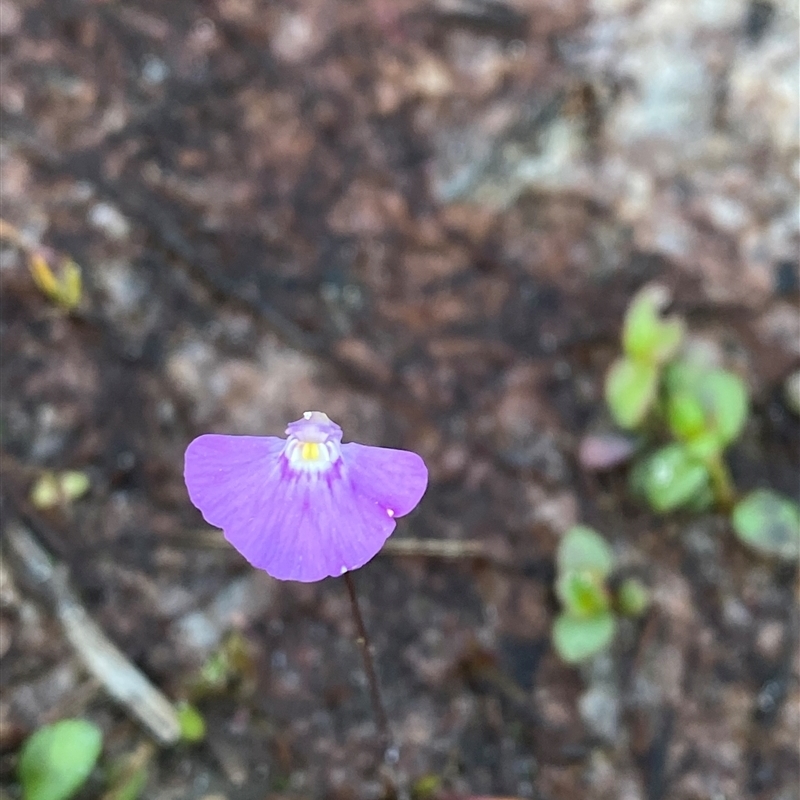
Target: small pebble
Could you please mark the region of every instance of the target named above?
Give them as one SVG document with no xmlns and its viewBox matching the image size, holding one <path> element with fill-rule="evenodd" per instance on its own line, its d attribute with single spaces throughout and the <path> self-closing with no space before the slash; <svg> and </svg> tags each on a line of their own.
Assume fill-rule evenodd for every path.
<svg viewBox="0 0 800 800">
<path fill-rule="evenodd" d="M 141 75 L 144 82 L 154 86 L 159 85 L 165 81 L 169 74 L 169 68 L 166 63 L 156 56 L 148 55 L 145 60 L 141 71 Z"/>
<path fill-rule="evenodd" d="M 756 643 L 759 653 L 769 660 L 774 660 L 778 658 L 784 639 L 784 624 L 778 621 L 771 621 L 762 625 L 759 629 L 757 634 Z"/>
<path fill-rule="evenodd" d="M 21 27 L 22 19 L 22 13 L 16 3 L 11 2 L 11 0 L 0 0 L 0 36 L 4 37 L 16 35 Z"/>
<path fill-rule="evenodd" d="M 620 715 L 620 698 L 614 687 L 610 684 L 600 683 L 593 686 L 582 695 L 579 702 L 579 708 L 581 717 L 591 732 L 605 741 L 611 743 L 616 741 L 619 733 Z"/>
<path fill-rule="evenodd" d="M 88 219 L 91 225 L 102 232 L 111 239 L 119 241 L 127 239 L 130 233 L 130 225 L 128 221 L 117 208 L 108 203 L 102 202 L 93 206 L 89 212 Z"/>
</svg>

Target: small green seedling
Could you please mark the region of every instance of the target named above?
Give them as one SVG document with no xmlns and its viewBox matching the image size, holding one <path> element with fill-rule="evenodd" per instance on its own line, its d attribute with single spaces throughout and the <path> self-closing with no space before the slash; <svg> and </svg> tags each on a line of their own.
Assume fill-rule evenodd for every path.
<svg viewBox="0 0 800 800">
<path fill-rule="evenodd" d="M 83 786 L 94 768 L 102 748 L 102 733 L 96 725 L 84 720 L 70 718 L 38 729 L 23 745 L 18 764 L 18 775 L 23 794 L 23 800 L 68 800 Z"/>
<path fill-rule="evenodd" d="M 236 687 L 245 694 L 251 692 L 255 679 L 255 667 L 251 650 L 245 637 L 239 631 L 232 631 L 224 639 L 203 665 L 189 681 L 188 692 L 191 699 L 196 701 L 208 696 L 223 694 Z"/>
<path fill-rule="evenodd" d="M 613 597 L 607 583 L 614 568 L 613 552 L 603 538 L 591 528 L 581 525 L 572 527 L 564 537 L 557 552 L 557 569 L 556 592 L 563 608 L 553 625 L 553 643 L 560 657 L 568 663 L 579 663 L 607 648 L 615 635 L 617 622 L 613 607 Z M 628 606 L 620 595 L 616 598 L 624 613 L 643 613 L 647 606 L 646 589 L 639 583 L 623 582 L 623 588 L 627 584 Z M 632 596 L 639 589 L 645 596 Z"/>
<path fill-rule="evenodd" d="M 440 792 L 442 785 L 442 778 L 435 774 L 431 773 L 422 776 L 415 781 L 411 788 L 411 797 L 415 800 L 434 800 Z"/>
<path fill-rule="evenodd" d="M 201 713 L 192 705 L 185 701 L 181 701 L 176 706 L 176 710 L 181 731 L 181 738 L 188 743 L 197 743 L 204 739 L 206 732 L 206 728 L 205 721 Z"/>
<path fill-rule="evenodd" d="M 44 471 L 33 485 L 30 494 L 31 501 L 36 508 L 42 510 L 50 509 L 60 505 L 68 505 L 84 496 L 90 490 L 90 480 L 86 473 L 78 471 L 66 471 L 60 472 Z"/>
<path fill-rule="evenodd" d="M 697 511 L 705 510 L 715 502 L 725 509 L 732 505 L 735 491 L 724 460 L 724 451 L 742 432 L 749 409 L 746 387 L 737 375 L 721 369 L 709 369 L 686 360 L 673 363 L 664 370 L 662 391 L 665 420 L 673 442 L 657 450 L 646 458 L 635 480 L 654 509 L 663 513 L 682 508 Z"/>
<path fill-rule="evenodd" d="M 623 354 L 610 368 L 605 385 L 606 397 L 610 411 L 621 428 L 637 429 L 641 440 L 657 435 L 667 442 L 642 456 L 630 472 L 631 489 L 660 514 L 680 510 L 702 512 L 714 506 L 732 514 L 732 527 L 740 540 L 760 553 L 783 559 L 796 560 L 800 549 L 800 509 L 796 503 L 767 490 L 758 490 L 737 502 L 737 493 L 724 458 L 726 449 L 742 435 L 750 409 L 746 384 L 739 376 L 705 361 L 699 349 L 678 355 L 686 330 L 681 319 L 659 316 L 669 298 L 664 288 L 647 286 L 633 298 L 625 319 L 622 337 Z M 584 464 L 604 466 L 605 462 L 627 452 L 612 436 L 607 444 L 597 436 L 582 447 L 581 457 Z M 636 601 L 621 589 L 618 598 L 621 610 L 630 602 L 636 608 Z"/>
<path fill-rule="evenodd" d="M 35 250 L 28 253 L 28 265 L 35 284 L 39 289 L 50 301 L 68 311 L 72 311 L 80 304 L 82 295 L 82 281 L 81 268 L 70 257 L 60 256 L 51 251 Z M 55 271 L 51 268 L 51 263 L 58 261 Z"/>
<path fill-rule="evenodd" d="M 605 386 L 605 395 L 610 411 L 619 426 L 626 429 L 637 428 L 644 421 L 656 402 L 662 366 L 674 357 L 681 345 L 685 332 L 684 321 L 676 317 L 662 317 L 661 312 L 669 301 L 669 293 L 663 286 L 649 284 L 634 297 L 626 315 L 622 335 L 623 355 L 610 367 Z"/>
<path fill-rule="evenodd" d="M 740 540 L 747 545 L 766 555 L 789 561 L 796 561 L 800 555 L 800 508 L 797 503 L 768 490 L 756 490 L 748 495 L 735 506 L 732 516 L 733 529 Z"/>
<path fill-rule="evenodd" d="M 746 386 L 739 376 L 704 362 L 697 356 L 677 357 L 685 335 L 684 321 L 675 317 L 661 318 L 660 312 L 670 299 L 664 287 L 647 286 L 635 296 L 626 315 L 622 336 L 623 356 L 612 365 L 606 380 L 606 396 L 611 413 L 621 427 L 657 431 L 659 427 L 671 440 L 668 444 L 646 455 L 631 475 L 634 490 L 645 497 L 654 510 L 664 513 L 682 508 L 697 511 L 705 510 L 715 503 L 729 510 L 736 494 L 723 457 L 726 448 L 741 435 L 749 409 Z"/>
</svg>

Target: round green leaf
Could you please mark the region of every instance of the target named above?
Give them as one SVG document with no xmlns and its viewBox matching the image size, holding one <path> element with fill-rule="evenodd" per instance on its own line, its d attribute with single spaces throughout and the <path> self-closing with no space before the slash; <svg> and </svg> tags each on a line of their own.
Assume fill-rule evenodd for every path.
<svg viewBox="0 0 800 800">
<path fill-rule="evenodd" d="M 633 299 L 626 314 L 623 332 L 623 348 L 626 354 L 635 360 L 647 362 L 655 365 L 664 363 L 673 357 L 680 347 L 685 331 L 683 320 L 674 317 L 662 318 L 661 311 L 670 301 L 669 291 L 661 285 L 650 285 L 643 288 Z"/>
<path fill-rule="evenodd" d="M 659 322 L 657 342 L 651 353 L 651 359 L 658 364 L 664 364 L 675 356 L 679 350 L 684 338 L 686 327 L 684 321 L 678 318 L 669 318 Z"/>
<path fill-rule="evenodd" d="M 612 365 L 607 375 L 605 385 L 605 397 L 613 417 L 620 427 L 628 429 L 637 427 L 644 419 L 655 400 L 658 381 L 658 368 L 651 364 L 626 358 L 620 358 Z"/>
<path fill-rule="evenodd" d="M 603 578 L 596 572 L 588 570 L 581 571 L 569 571 L 560 575 L 556 584 L 556 593 L 567 611 L 571 616 L 584 618 L 595 616 L 608 610 L 610 602 Z"/>
<path fill-rule="evenodd" d="M 683 510 L 695 514 L 701 514 L 713 508 L 717 499 L 711 482 L 707 483 L 682 506 Z"/>
<path fill-rule="evenodd" d="M 760 552 L 787 560 L 796 560 L 800 554 L 800 509 L 796 503 L 769 490 L 756 490 L 748 495 L 735 506 L 732 516 L 733 528 L 739 539 Z"/>
<path fill-rule="evenodd" d="M 616 620 L 610 612 L 590 618 L 582 619 L 563 613 L 556 618 L 553 627 L 552 636 L 554 646 L 560 657 L 567 663 L 578 663 L 594 655 L 608 647 L 614 636 L 616 625 Z"/>
<path fill-rule="evenodd" d="M 681 444 L 671 444 L 657 451 L 647 461 L 641 476 L 644 484 L 644 492 L 653 509 L 659 512 L 669 512 L 689 503 L 698 495 L 704 492 L 709 484 L 709 473 L 704 465 L 692 457 Z"/>
<path fill-rule="evenodd" d="M 613 551 L 606 541 L 595 531 L 590 526 L 576 525 L 569 529 L 560 542 L 556 558 L 559 573 L 565 573 L 571 571 L 591 570 L 604 579 L 613 569 L 614 561 Z"/>
<path fill-rule="evenodd" d="M 93 770 L 102 749 L 102 733 L 96 725 L 84 720 L 75 719 L 60 721 L 37 730 L 23 745 L 18 765 L 18 777 L 22 787 L 24 800 L 67 800 L 79 790 Z"/>
<path fill-rule="evenodd" d="M 682 389 L 668 395 L 667 402 L 667 417 L 670 428 L 675 437 L 685 441 L 690 440 L 702 433 L 705 427 L 706 421 L 703 407 L 699 400 L 692 392 Z"/>
<path fill-rule="evenodd" d="M 684 440 L 690 440 L 704 433 L 714 435 L 719 443 L 718 449 L 722 449 L 738 437 L 746 421 L 749 408 L 746 387 L 742 379 L 733 373 L 720 369 L 709 369 L 702 364 L 689 361 L 681 361 L 665 368 L 663 381 L 667 394 L 667 414 L 670 427 L 675 436 Z"/>
<path fill-rule="evenodd" d="M 663 371 L 663 384 L 669 396 L 675 395 L 687 391 L 693 391 L 703 373 L 708 370 L 701 365 L 687 359 L 683 358 L 666 365 Z"/>
<path fill-rule="evenodd" d="M 52 508 L 58 504 L 60 496 L 58 482 L 54 473 L 47 471 L 41 475 L 32 488 L 30 494 L 30 499 L 35 508 L 42 510 Z"/>
<path fill-rule="evenodd" d="M 746 388 L 741 378 L 733 373 L 722 370 L 716 370 L 702 377 L 698 389 L 699 399 L 706 411 L 710 427 L 716 434 L 723 445 L 729 444 L 739 436 L 747 419 L 748 410 L 748 398 Z"/>
<path fill-rule="evenodd" d="M 650 596 L 648 590 L 640 580 L 636 578 L 628 578 L 621 583 L 617 595 L 617 599 L 620 611 L 626 615 L 635 617 L 640 616 L 645 612 L 650 602 Z"/>
</svg>

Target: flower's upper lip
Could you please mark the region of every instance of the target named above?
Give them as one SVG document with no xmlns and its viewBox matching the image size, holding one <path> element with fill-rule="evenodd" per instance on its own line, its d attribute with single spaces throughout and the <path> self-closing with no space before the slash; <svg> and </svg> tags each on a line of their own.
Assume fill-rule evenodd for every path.
<svg viewBox="0 0 800 800">
<path fill-rule="evenodd" d="M 294 438 L 302 442 L 321 444 L 330 441 L 341 443 L 342 430 L 336 423 L 332 422 L 325 413 L 317 411 L 307 411 L 300 420 L 291 423 L 287 426 L 286 433 L 290 438 Z"/>
</svg>

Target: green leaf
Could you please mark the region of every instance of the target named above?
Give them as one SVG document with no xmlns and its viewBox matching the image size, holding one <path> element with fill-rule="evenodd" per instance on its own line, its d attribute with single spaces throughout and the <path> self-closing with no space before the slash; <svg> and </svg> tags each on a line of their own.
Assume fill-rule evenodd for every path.
<svg viewBox="0 0 800 800">
<path fill-rule="evenodd" d="M 701 514 L 713 508 L 717 499 L 713 487 L 711 483 L 707 483 L 682 506 L 682 509 L 693 514 Z"/>
<path fill-rule="evenodd" d="M 741 378 L 733 373 L 722 370 L 716 370 L 702 377 L 698 389 L 699 399 L 706 412 L 710 428 L 715 431 L 721 443 L 727 445 L 734 441 L 740 434 L 746 421 L 749 409 L 747 390 Z"/>
<path fill-rule="evenodd" d="M 693 392 L 700 378 L 708 368 L 685 357 L 680 360 L 671 363 L 664 367 L 662 377 L 664 388 L 670 396 L 686 391 Z"/>
<path fill-rule="evenodd" d="M 568 530 L 560 542 L 556 558 L 559 573 L 565 573 L 570 571 L 591 570 L 604 578 L 612 571 L 614 563 L 613 551 L 606 541 L 594 530 L 588 526 L 576 525 Z"/>
<path fill-rule="evenodd" d="M 676 443 L 662 448 L 650 456 L 641 475 L 645 495 L 653 509 L 659 512 L 669 512 L 689 503 L 709 487 L 709 474 L 707 468 L 689 454 L 684 446 Z"/>
<path fill-rule="evenodd" d="M 561 613 L 556 619 L 553 626 L 552 637 L 554 646 L 560 657 L 567 663 L 578 663 L 594 655 L 608 647 L 613 639 L 616 627 L 616 620 L 610 612 L 586 619 L 576 618 L 565 613 Z"/>
<path fill-rule="evenodd" d="M 748 495 L 735 506 L 732 516 L 732 522 L 735 533 L 741 541 L 762 553 L 787 560 L 796 560 L 800 554 L 800 507 L 793 501 L 769 490 L 756 490 Z"/>
<path fill-rule="evenodd" d="M 689 441 L 684 443 L 684 448 L 689 455 L 694 459 L 708 466 L 708 465 L 722 457 L 724 446 L 715 432 L 704 432 Z"/>
<path fill-rule="evenodd" d="M 632 359 L 656 365 L 660 365 L 671 359 L 677 352 L 682 342 L 685 332 L 685 325 L 682 319 L 676 317 L 662 318 L 660 313 L 670 300 L 669 292 L 665 287 L 658 285 L 650 285 L 643 288 L 632 300 L 626 315 L 623 331 L 623 349 Z"/>
<path fill-rule="evenodd" d="M 59 267 L 53 272 L 49 260 L 43 252 L 33 252 L 29 254 L 28 265 L 35 284 L 48 299 L 69 311 L 78 306 L 81 299 L 82 286 L 81 271 L 79 265 L 67 257 L 61 258 Z"/>
<path fill-rule="evenodd" d="M 706 418 L 703 406 L 694 393 L 685 389 L 681 389 L 667 396 L 667 418 L 671 431 L 676 438 L 685 441 L 693 439 L 704 431 L 706 423 Z"/>
<path fill-rule="evenodd" d="M 199 711 L 193 706 L 186 702 L 179 702 L 176 707 L 182 738 L 186 741 L 192 743 L 199 742 L 205 737 L 206 729 L 205 720 Z"/>
<path fill-rule="evenodd" d="M 719 442 L 720 450 L 738 438 L 745 424 L 749 409 L 747 390 L 741 378 L 733 373 L 722 369 L 705 369 L 701 363 L 685 361 L 670 365 L 664 372 L 664 384 L 667 394 L 667 415 L 671 430 L 676 437 L 685 440 L 690 440 L 704 433 L 713 434 Z"/>
<path fill-rule="evenodd" d="M 605 385 L 605 397 L 613 417 L 620 427 L 628 429 L 634 428 L 641 424 L 654 402 L 656 395 L 658 380 L 658 368 L 654 365 L 621 357 L 611 367 L 607 375 Z"/>
<path fill-rule="evenodd" d="M 60 721 L 37 730 L 23 745 L 18 766 L 18 776 L 22 787 L 24 800 L 67 800 L 79 790 L 93 770 L 102 749 L 102 733 L 96 725 L 84 720 L 76 719 Z"/>
<path fill-rule="evenodd" d="M 78 471 L 66 471 L 58 473 L 46 471 L 41 474 L 31 490 L 30 497 L 34 506 L 39 509 L 48 509 L 63 503 L 68 504 L 78 499 L 87 493 L 90 488 L 90 481 L 86 473 Z"/>
<path fill-rule="evenodd" d="M 592 617 L 607 611 L 610 605 L 610 601 L 603 577 L 596 572 L 589 570 L 581 571 L 568 571 L 560 575 L 556 584 L 556 593 L 567 611 L 571 616 L 583 618 Z"/>
<path fill-rule="evenodd" d="M 645 612 L 650 602 L 650 596 L 648 590 L 640 580 L 636 578 L 628 578 L 622 582 L 617 593 L 617 600 L 621 612 L 626 615 L 635 617 L 640 616 Z"/>
</svg>

